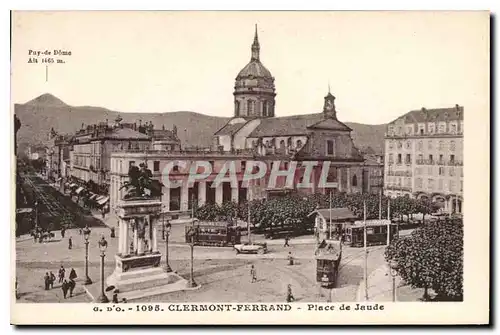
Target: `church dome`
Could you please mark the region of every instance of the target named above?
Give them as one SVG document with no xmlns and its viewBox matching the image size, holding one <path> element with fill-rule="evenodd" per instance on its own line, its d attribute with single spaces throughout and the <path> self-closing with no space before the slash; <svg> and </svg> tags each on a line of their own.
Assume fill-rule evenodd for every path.
<svg viewBox="0 0 500 335">
<path fill-rule="evenodd" d="M 258 60 L 253 60 L 245 66 L 238 74 L 236 79 L 239 79 L 249 77 L 260 78 L 264 78 L 273 79 L 272 75 L 268 69 Z"/>
</svg>

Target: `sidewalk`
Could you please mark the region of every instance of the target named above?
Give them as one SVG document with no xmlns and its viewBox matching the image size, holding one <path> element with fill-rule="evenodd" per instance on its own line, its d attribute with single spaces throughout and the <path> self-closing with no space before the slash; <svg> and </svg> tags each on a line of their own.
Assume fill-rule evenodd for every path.
<svg viewBox="0 0 500 335">
<path fill-rule="evenodd" d="M 368 301 L 377 302 L 392 302 L 393 297 L 392 286 L 392 277 L 388 265 L 384 264 L 373 271 L 368 276 Z M 419 301 L 423 294 L 423 289 L 415 289 L 405 284 L 399 276 L 396 276 L 396 302 L 408 301 L 413 302 Z M 365 290 L 365 284 L 364 280 L 361 280 L 358 287 L 357 296 L 357 301 L 361 302 L 366 301 Z"/>
</svg>

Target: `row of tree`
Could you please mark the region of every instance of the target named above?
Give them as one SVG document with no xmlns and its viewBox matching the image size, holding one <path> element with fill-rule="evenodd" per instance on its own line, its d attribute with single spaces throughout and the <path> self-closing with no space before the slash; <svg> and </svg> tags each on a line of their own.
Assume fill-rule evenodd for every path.
<svg viewBox="0 0 500 335">
<path fill-rule="evenodd" d="M 436 222 L 431 222 L 414 230 L 409 237 L 394 240 L 386 249 L 385 254 L 386 260 L 393 266 L 404 281 L 415 288 L 424 288 L 424 301 L 429 299 L 428 289 L 432 289 L 436 294 L 435 300 L 442 301 L 463 301 L 463 221 L 459 219 L 447 219 Z"/>
<path fill-rule="evenodd" d="M 309 216 L 316 208 L 329 208 L 331 202 L 332 208 L 349 208 L 359 219 L 363 217 L 364 204 L 366 204 L 366 211 L 367 219 L 379 219 L 380 197 L 375 194 L 356 194 L 338 193 L 331 196 L 322 194 L 314 194 L 305 196 L 293 195 L 285 197 L 266 200 L 255 200 L 238 204 L 231 202 L 226 202 L 221 205 L 209 203 L 195 209 L 197 218 L 201 220 L 212 220 L 236 218 L 246 221 L 249 213 L 248 206 L 250 206 L 250 219 L 253 225 L 259 230 L 276 229 L 283 227 L 297 231 L 305 231 L 311 228 L 314 220 Z M 440 207 L 426 199 L 412 199 L 408 197 L 390 198 L 390 219 L 401 218 L 405 215 L 410 216 L 416 213 L 429 214 L 437 211 Z M 388 203 L 389 197 L 382 196 L 382 204 L 381 208 L 382 218 L 387 218 Z"/>
</svg>

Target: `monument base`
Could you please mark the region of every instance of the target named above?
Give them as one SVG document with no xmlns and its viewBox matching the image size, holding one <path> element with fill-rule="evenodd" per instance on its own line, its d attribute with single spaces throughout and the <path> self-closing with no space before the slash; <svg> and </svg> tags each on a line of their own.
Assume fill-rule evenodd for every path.
<svg viewBox="0 0 500 335">
<path fill-rule="evenodd" d="M 160 267 L 161 254 L 157 253 L 152 254 L 124 256 L 119 255 L 115 255 L 116 263 L 116 268 L 112 275 L 107 278 L 106 283 L 109 286 L 115 286 L 119 291 L 118 296 L 119 300 L 125 298 L 130 301 L 142 298 L 184 290 L 193 290 L 189 286 L 188 281 L 174 272 L 167 272 L 164 268 Z"/>
</svg>

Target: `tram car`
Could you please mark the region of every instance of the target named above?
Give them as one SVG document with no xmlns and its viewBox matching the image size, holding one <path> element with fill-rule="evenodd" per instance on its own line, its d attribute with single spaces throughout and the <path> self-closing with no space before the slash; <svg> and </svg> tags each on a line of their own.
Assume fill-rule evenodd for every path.
<svg viewBox="0 0 500 335">
<path fill-rule="evenodd" d="M 337 285 L 339 269 L 342 256 L 342 246 L 339 240 L 324 240 L 319 246 L 315 253 L 316 259 L 316 277 L 317 281 L 322 287 L 329 288 L 335 288 Z"/>
<path fill-rule="evenodd" d="M 233 246 L 241 243 L 241 234 L 240 227 L 234 225 L 234 224 L 226 222 L 202 222 L 198 221 L 195 225 L 194 244 L 202 246 L 215 246 L 222 247 Z M 186 243 L 191 243 L 189 232 L 192 226 L 188 225 L 185 228 L 185 239 Z"/>
<path fill-rule="evenodd" d="M 366 222 L 367 246 L 379 245 L 383 245 L 387 243 L 387 234 L 388 224 L 390 227 L 390 233 L 389 238 L 391 242 L 398 234 L 398 228 L 396 224 L 392 223 L 388 220 L 367 220 Z M 364 221 L 355 221 L 353 225 L 348 225 L 345 229 L 344 240 L 344 244 L 353 247 L 364 247 Z"/>
</svg>

